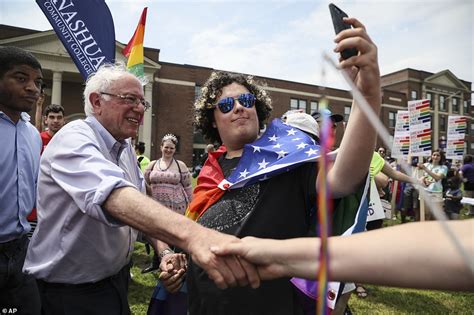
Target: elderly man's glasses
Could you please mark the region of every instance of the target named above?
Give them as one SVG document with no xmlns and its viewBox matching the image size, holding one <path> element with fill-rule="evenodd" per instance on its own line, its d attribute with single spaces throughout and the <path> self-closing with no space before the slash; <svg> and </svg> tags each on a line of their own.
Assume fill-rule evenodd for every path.
<svg viewBox="0 0 474 315">
<path fill-rule="evenodd" d="M 215 105 L 212 107 L 218 107 L 221 112 L 225 114 L 226 113 L 230 112 L 234 107 L 235 103 L 235 101 L 238 101 L 243 107 L 248 108 L 252 108 L 255 104 L 256 99 L 255 95 L 250 93 L 245 93 L 247 94 L 242 94 L 240 95 L 236 98 L 229 97 L 222 99 Z"/>
<path fill-rule="evenodd" d="M 151 106 L 149 102 L 145 100 L 133 95 L 129 95 L 113 94 L 105 92 L 100 92 L 100 94 L 115 97 L 121 99 L 123 103 L 127 105 L 134 106 L 136 106 L 140 104 L 144 106 L 145 111 L 147 111 Z"/>
</svg>

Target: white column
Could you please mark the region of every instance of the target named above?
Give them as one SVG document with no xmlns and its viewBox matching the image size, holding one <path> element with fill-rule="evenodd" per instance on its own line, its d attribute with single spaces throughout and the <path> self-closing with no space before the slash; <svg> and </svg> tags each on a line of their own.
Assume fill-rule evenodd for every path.
<svg viewBox="0 0 474 315">
<path fill-rule="evenodd" d="M 61 100 L 62 76 L 62 72 L 53 72 L 52 89 L 52 96 L 51 103 L 61 105 Z"/>
<path fill-rule="evenodd" d="M 143 120 L 143 124 L 139 130 L 139 140 L 145 143 L 145 155 L 150 157 L 151 148 L 152 118 L 152 107 L 147 111 L 145 112 Z M 144 88 L 145 99 L 152 105 L 152 83 L 148 83 Z"/>
</svg>

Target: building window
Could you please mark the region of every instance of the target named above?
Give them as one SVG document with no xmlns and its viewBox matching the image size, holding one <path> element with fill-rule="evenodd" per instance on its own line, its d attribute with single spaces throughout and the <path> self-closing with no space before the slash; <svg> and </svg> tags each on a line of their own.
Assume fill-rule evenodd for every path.
<svg viewBox="0 0 474 315">
<path fill-rule="evenodd" d="M 197 85 L 195 85 L 195 102 L 201 95 L 201 86 Z"/>
<path fill-rule="evenodd" d="M 306 100 L 294 99 L 290 99 L 290 109 L 293 110 L 298 109 L 302 109 L 306 114 L 307 110 L 307 102 Z"/>
<path fill-rule="evenodd" d="M 468 103 L 468 101 L 466 100 L 464 100 L 463 107 L 463 114 L 465 115 L 469 114 Z"/>
<path fill-rule="evenodd" d="M 298 109 L 298 100 L 296 99 L 291 99 L 290 102 L 290 110 L 293 110 Z"/>
<path fill-rule="evenodd" d="M 473 122 L 467 124 L 470 124 L 470 132 L 468 128 L 466 129 L 468 129 L 466 133 L 473 135 L 474 135 L 474 124 Z"/>
<path fill-rule="evenodd" d="M 305 100 L 299 100 L 299 109 L 303 109 L 303 110 L 306 114 L 307 110 L 307 101 Z"/>
<path fill-rule="evenodd" d="M 470 145 L 471 151 L 474 151 L 474 143 L 473 141 Z"/>
<path fill-rule="evenodd" d="M 395 127 L 396 117 L 396 113 L 394 112 L 389 112 L 389 128 L 393 128 Z"/>
<path fill-rule="evenodd" d="M 434 107 L 432 97 L 432 93 L 426 93 L 426 100 L 427 98 L 430 102 L 430 108 L 433 109 Z"/>
<path fill-rule="evenodd" d="M 351 106 L 345 106 L 344 109 L 344 121 L 347 122 L 349 118 L 351 111 Z"/>
<path fill-rule="evenodd" d="M 311 101 L 310 104 L 310 114 L 318 110 L 318 101 Z"/>
<path fill-rule="evenodd" d="M 446 100 L 445 96 L 441 95 L 439 97 L 439 110 L 442 111 L 446 111 Z"/>
<path fill-rule="evenodd" d="M 453 99 L 452 97 L 452 112 L 457 113 L 459 112 L 459 104 L 458 99 L 454 97 Z"/>
<path fill-rule="evenodd" d="M 416 90 L 412 90 L 411 93 L 411 99 L 413 100 L 417 100 L 417 92 Z"/>
<path fill-rule="evenodd" d="M 444 115 L 440 115 L 439 118 L 439 125 L 440 131 L 445 132 L 446 132 L 446 120 Z"/>
</svg>

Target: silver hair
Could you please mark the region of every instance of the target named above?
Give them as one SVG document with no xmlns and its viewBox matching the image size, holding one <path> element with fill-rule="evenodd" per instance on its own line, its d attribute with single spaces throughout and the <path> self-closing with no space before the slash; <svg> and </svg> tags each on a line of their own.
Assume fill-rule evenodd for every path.
<svg viewBox="0 0 474 315">
<path fill-rule="evenodd" d="M 105 64 L 100 67 L 97 71 L 89 76 L 86 82 L 83 94 L 84 104 L 84 111 L 86 116 L 90 116 L 94 115 L 94 111 L 91 103 L 89 98 L 92 93 L 98 93 L 107 90 L 114 82 L 119 80 L 126 76 L 134 76 L 144 86 L 148 83 L 148 79 L 145 77 L 137 77 L 128 71 L 126 67 L 123 63 L 117 63 L 113 64 Z"/>
</svg>

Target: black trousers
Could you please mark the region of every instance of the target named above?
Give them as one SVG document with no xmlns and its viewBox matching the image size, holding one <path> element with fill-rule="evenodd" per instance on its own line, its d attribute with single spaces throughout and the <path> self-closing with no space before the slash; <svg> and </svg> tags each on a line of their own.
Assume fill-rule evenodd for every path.
<svg viewBox="0 0 474 315">
<path fill-rule="evenodd" d="M 25 274 L 22 271 L 29 241 L 26 235 L 21 238 L 7 243 L 0 243 L 0 312 L 8 314 L 40 314 L 41 304 L 36 281 L 33 277 Z"/>
<path fill-rule="evenodd" d="M 130 311 L 127 297 L 130 274 L 130 266 L 126 265 L 118 274 L 94 283 L 76 284 L 71 284 L 49 283 L 38 279 L 38 285 L 42 302 L 42 314 L 47 315 L 129 315 Z"/>
</svg>

